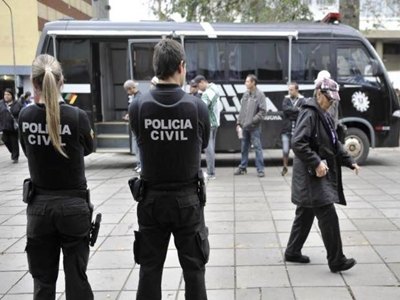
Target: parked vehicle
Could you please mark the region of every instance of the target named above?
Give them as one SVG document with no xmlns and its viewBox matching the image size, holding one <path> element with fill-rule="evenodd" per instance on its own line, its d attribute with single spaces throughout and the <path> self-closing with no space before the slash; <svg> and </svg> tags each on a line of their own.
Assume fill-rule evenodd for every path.
<svg viewBox="0 0 400 300">
<path fill-rule="evenodd" d="M 281 108 L 282 100 L 287 93 L 287 84 L 292 81 L 298 82 L 302 95 L 311 98 L 315 79 L 319 71 L 326 69 L 340 85 L 340 121 L 347 126 L 346 147 L 359 163 L 365 162 L 370 147 L 395 147 L 399 145 L 400 113 L 399 102 L 382 62 L 372 46 L 359 32 L 348 26 L 336 23 L 310 22 L 267 24 L 228 24 L 157 22 L 126 23 L 105 21 L 69 21 L 48 22 L 44 27 L 36 53 L 49 53 L 55 56 L 62 64 L 66 80 L 64 89 L 66 101 L 85 109 L 96 126 L 97 149 L 112 146 L 112 150 L 129 149 L 129 130 L 126 124 L 119 122 L 127 109 L 127 99 L 122 86 L 127 77 L 137 81 L 142 92 L 147 90 L 154 75 L 152 65 L 153 47 L 161 38 L 170 37 L 178 40 L 184 45 L 187 56 L 187 83 L 199 73 L 218 85 L 224 109 L 221 114 L 221 126 L 217 134 L 216 151 L 239 151 L 240 145 L 235 129 L 236 120 L 240 107 L 240 99 L 245 90 L 244 82 L 247 74 L 254 73 L 259 79 L 258 88 L 265 92 L 268 113 L 263 124 L 263 148 L 281 148 L 280 134 L 282 125 Z M 104 129 L 105 125 L 117 127 L 122 125 L 123 132 L 116 134 L 114 129 Z"/>
</svg>

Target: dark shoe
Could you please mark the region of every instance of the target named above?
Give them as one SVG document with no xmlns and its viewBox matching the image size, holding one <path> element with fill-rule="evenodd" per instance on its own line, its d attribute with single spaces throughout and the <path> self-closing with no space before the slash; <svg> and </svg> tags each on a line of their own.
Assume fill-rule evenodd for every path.
<svg viewBox="0 0 400 300">
<path fill-rule="evenodd" d="M 18 159 L 13 159 L 12 162 L 14 164 L 18 163 Z"/>
<path fill-rule="evenodd" d="M 245 168 L 241 168 L 239 167 L 234 173 L 234 175 L 243 175 L 247 173 L 247 169 Z"/>
<path fill-rule="evenodd" d="M 291 262 L 302 263 L 308 263 L 310 262 L 310 258 L 309 257 L 304 255 L 294 256 L 289 255 L 285 254 L 285 261 Z"/>
<path fill-rule="evenodd" d="M 357 263 L 355 259 L 351 258 L 347 259 L 345 259 L 345 261 L 341 264 L 337 266 L 334 266 L 330 267 L 331 272 L 335 273 L 337 272 L 349 270 L 351 268 Z"/>
<path fill-rule="evenodd" d="M 260 177 L 260 178 L 265 176 L 265 173 L 261 171 L 262 172 L 258 172 L 257 176 Z"/>
<path fill-rule="evenodd" d="M 282 172 L 281 170 L 281 175 L 284 176 L 286 175 L 288 171 L 287 167 L 283 167 Z"/>
</svg>

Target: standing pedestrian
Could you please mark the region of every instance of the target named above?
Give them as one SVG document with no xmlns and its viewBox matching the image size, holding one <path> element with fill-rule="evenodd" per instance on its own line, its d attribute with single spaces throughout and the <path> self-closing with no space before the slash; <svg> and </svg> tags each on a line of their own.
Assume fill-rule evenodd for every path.
<svg viewBox="0 0 400 300">
<path fill-rule="evenodd" d="M 288 87 L 289 95 L 284 97 L 282 105 L 283 117 L 283 127 L 281 137 L 282 141 L 283 161 L 283 168 L 281 172 L 282 177 L 286 175 L 288 171 L 288 162 L 289 154 L 291 146 L 291 140 L 294 130 L 297 118 L 301 107 L 304 102 L 304 98 L 299 92 L 299 85 L 295 82 L 291 82 Z"/>
<path fill-rule="evenodd" d="M 128 95 L 128 107 L 132 102 L 137 101 L 141 94 L 141 93 L 138 88 L 138 83 L 132 80 L 126 80 L 123 86 L 125 90 Z M 132 149 L 136 157 L 136 165 L 133 170 L 138 173 L 142 172 L 141 171 L 141 167 L 140 154 L 138 148 L 136 137 L 134 133 L 132 133 Z M 128 121 L 129 119 L 129 114 L 124 115 L 124 120 Z"/>
<path fill-rule="evenodd" d="M 208 230 L 205 225 L 204 214 L 205 199 L 199 188 L 205 183 L 201 178 L 201 150 L 207 147 L 210 131 L 210 127 L 207 107 L 199 98 L 186 94 L 182 89 L 186 77 L 185 54 L 182 45 L 171 39 L 163 39 L 155 46 L 153 60 L 154 71 L 159 80 L 155 87 L 141 96 L 140 101 L 132 103 L 129 109 L 129 116 L 131 127 L 137 137 L 142 163 L 142 173 L 137 185 L 138 195 L 135 199 L 138 203 L 137 211 L 139 230 L 135 232 L 134 252 L 135 260 L 140 266 L 137 300 L 161 300 L 161 284 L 163 268 L 171 234 L 173 234 L 185 282 L 185 298 L 189 300 L 207 300 L 205 281 L 205 267 L 209 254 Z"/>
<path fill-rule="evenodd" d="M 199 92 L 199 88 L 197 83 L 193 80 L 191 80 L 189 84 L 190 85 L 190 89 L 189 94 L 195 96 L 199 98 L 201 98 L 201 94 Z"/>
<path fill-rule="evenodd" d="M 28 160 L 29 171 L 34 194 L 27 207 L 27 239 L 26 250 L 30 272 L 34 282 L 34 300 L 54 300 L 56 296 L 56 285 L 59 269 L 60 249 L 63 253 L 63 264 L 65 276 L 65 295 L 67 300 L 93 300 L 93 294 L 86 273 L 89 256 L 89 233 L 91 226 L 91 210 L 89 204 L 84 165 L 84 155 L 90 154 L 93 149 L 93 134 L 87 114 L 82 110 L 64 103 L 61 96 L 60 91 L 63 84 L 63 77 L 60 64 L 54 57 L 46 54 L 38 56 L 33 62 L 31 78 L 35 95 L 35 103 L 26 107 L 21 113 L 19 121 L 22 148 Z"/>
<path fill-rule="evenodd" d="M 26 91 L 28 92 L 24 92 L 26 93 L 22 95 L 21 96 L 19 100 L 19 101 L 23 107 L 27 106 L 27 105 L 31 104 L 31 93 L 30 91 Z"/>
<path fill-rule="evenodd" d="M 203 75 L 198 75 L 194 78 L 194 82 L 197 83 L 199 89 L 202 93 L 201 100 L 207 105 L 208 109 L 209 116 L 211 129 L 207 148 L 205 149 L 207 168 L 207 177 L 209 180 L 213 180 L 216 178 L 215 169 L 215 148 L 217 131 L 220 124 L 220 113 L 222 109 L 222 105 L 220 102 L 220 97 L 219 92 L 217 86 L 213 83 L 209 83 Z"/>
<path fill-rule="evenodd" d="M 317 217 L 322 237 L 327 253 L 328 264 L 331 271 L 336 272 L 347 270 L 353 267 L 356 263 L 355 259 L 345 257 L 343 253 L 338 217 L 335 208 L 334 203 L 346 205 L 342 184 L 341 165 L 351 168 L 358 174 L 359 167 L 343 148 L 334 129 L 333 120 L 328 110 L 334 101 L 339 101 L 338 84 L 331 79 L 324 78 L 316 82 L 315 97 L 310 99 L 304 104 L 298 118 L 292 141 L 293 150 L 295 154 L 293 166 L 292 187 L 292 202 L 297 206 L 296 213 L 285 254 L 285 261 L 307 263 L 311 261 L 308 256 L 302 255 L 301 251 L 309 233 L 315 216 Z"/>
<path fill-rule="evenodd" d="M 255 149 L 255 162 L 257 170 L 257 177 L 264 177 L 264 165 L 263 152 L 261 140 L 261 130 L 262 122 L 266 114 L 266 101 L 264 93 L 257 88 L 257 77 L 253 74 L 249 74 L 246 78 L 245 83 L 247 91 L 244 94 L 241 101 L 241 107 L 237 124 L 237 130 L 242 130 L 241 149 L 241 161 L 239 167 L 234 173 L 234 175 L 242 175 L 247 173 L 248 159 L 250 146 L 253 145 Z"/>
<path fill-rule="evenodd" d="M 0 129 L 3 133 L 2 136 L 2 140 L 10 153 L 11 153 L 11 159 L 13 163 L 18 163 L 19 155 L 18 127 L 18 120 L 20 112 L 23 107 L 20 102 L 15 99 L 13 90 L 7 87 L 4 92 L 3 98 L 0 102 Z"/>
</svg>

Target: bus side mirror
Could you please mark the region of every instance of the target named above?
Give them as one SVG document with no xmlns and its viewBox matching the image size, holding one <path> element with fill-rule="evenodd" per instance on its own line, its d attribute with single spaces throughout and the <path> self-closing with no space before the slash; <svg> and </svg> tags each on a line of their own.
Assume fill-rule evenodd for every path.
<svg viewBox="0 0 400 300">
<path fill-rule="evenodd" d="M 382 75 L 383 75 L 383 71 L 381 66 L 377 60 L 372 58 L 370 63 L 372 76 L 378 77 Z"/>
</svg>

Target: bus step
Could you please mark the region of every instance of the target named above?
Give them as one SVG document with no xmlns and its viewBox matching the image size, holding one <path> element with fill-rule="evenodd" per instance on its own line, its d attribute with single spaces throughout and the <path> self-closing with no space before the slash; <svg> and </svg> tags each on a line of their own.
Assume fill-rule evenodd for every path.
<svg viewBox="0 0 400 300">
<path fill-rule="evenodd" d="M 129 134 L 100 134 L 96 136 L 97 144 L 96 149 L 105 148 L 125 148 L 129 152 L 130 146 Z"/>
<path fill-rule="evenodd" d="M 125 134 L 129 135 L 129 123 L 127 122 L 102 122 L 100 123 L 96 123 L 95 126 L 96 135 L 107 134 Z"/>
</svg>

